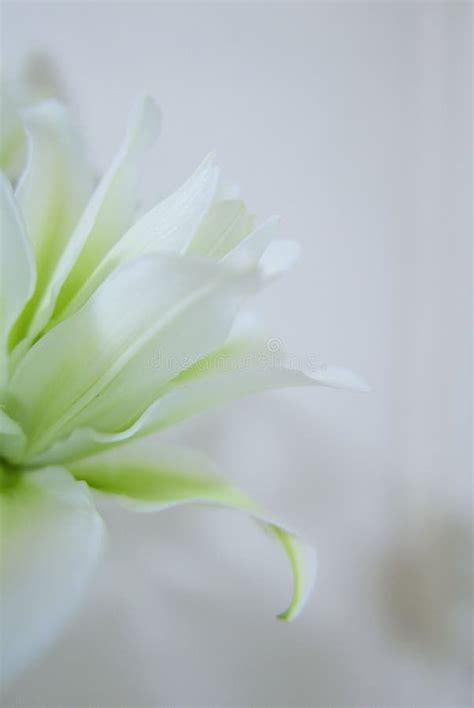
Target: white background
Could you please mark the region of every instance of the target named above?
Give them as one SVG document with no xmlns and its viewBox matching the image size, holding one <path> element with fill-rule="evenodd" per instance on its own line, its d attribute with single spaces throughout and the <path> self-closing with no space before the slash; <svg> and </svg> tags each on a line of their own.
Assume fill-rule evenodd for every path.
<svg viewBox="0 0 474 708">
<path fill-rule="evenodd" d="M 259 311 L 289 352 L 315 353 L 326 361 L 348 365 L 369 379 L 374 391 L 365 396 L 324 390 L 285 391 L 243 401 L 180 427 L 174 436 L 195 443 L 214 456 L 228 475 L 317 546 L 320 560 L 319 584 L 306 611 L 294 624 L 282 625 L 273 619 L 289 595 L 287 569 L 278 549 L 247 520 L 228 512 L 187 508 L 154 516 L 130 516 L 109 508 L 109 547 L 82 612 L 53 649 L 12 687 L 5 704 L 28 706 L 309 706 L 458 707 L 470 704 L 470 547 L 470 337 L 471 6 L 467 3 L 288 3 L 4 3 L 2 16 L 2 60 L 14 74 L 32 49 L 45 48 L 59 63 L 72 104 L 79 112 L 94 165 L 103 170 L 119 141 L 132 100 L 144 88 L 156 96 L 165 113 L 162 138 L 147 167 L 145 192 L 149 199 L 175 188 L 213 147 L 225 174 L 242 185 L 245 198 L 259 215 L 281 214 L 283 236 L 299 240 L 304 256 L 292 272 L 257 302 Z"/>
</svg>

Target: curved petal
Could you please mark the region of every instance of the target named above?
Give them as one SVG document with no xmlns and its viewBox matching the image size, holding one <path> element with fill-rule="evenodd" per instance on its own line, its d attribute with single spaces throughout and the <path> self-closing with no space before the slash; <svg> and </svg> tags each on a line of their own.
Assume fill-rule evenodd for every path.
<svg viewBox="0 0 474 708">
<path fill-rule="evenodd" d="M 259 226 L 248 233 L 242 234 L 242 238 L 233 242 L 229 241 L 221 252 L 223 261 L 236 267 L 250 267 L 258 263 L 263 283 L 270 284 L 294 265 L 299 256 L 300 248 L 297 242 L 285 239 L 273 240 L 280 219 L 275 216 L 269 218 Z"/>
<path fill-rule="evenodd" d="M 254 393 L 281 388 L 305 386 L 321 386 L 363 392 L 370 390 L 363 379 L 344 367 L 325 365 L 320 362 L 304 361 L 304 357 L 291 357 L 280 351 L 272 351 L 274 342 L 279 346 L 279 340 L 266 338 L 252 326 L 234 333 L 226 343 L 198 361 L 170 381 L 160 392 L 160 396 L 133 424 L 117 433 L 101 432 L 91 427 L 80 427 L 39 454 L 34 454 L 29 458 L 30 464 L 48 464 L 79 459 L 151 434 L 176 424 L 185 419 L 209 409 Z"/>
<path fill-rule="evenodd" d="M 246 512 L 272 534 L 283 547 L 289 559 L 293 574 L 293 595 L 287 609 L 277 616 L 281 619 L 290 620 L 297 616 L 305 604 L 315 579 L 315 555 L 313 550 L 290 532 L 261 513 L 257 506 L 237 489 L 227 483 L 217 473 L 213 463 L 202 454 L 179 448 L 156 450 L 135 447 L 135 449 L 125 449 L 118 454 L 107 453 L 72 464 L 69 469 L 76 478 L 86 481 L 89 486 L 99 491 L 116 496 L 129 508 L 140 511 L 158 511 L 182 504 L 214 504 Z"/>
<path fill-rule="evenodd" d="M 36 306 L 33 318 L 28 327 L 28 335 L 18 344 L 15 361 L 20 359 L 35 336 L 46 328 L 54 310 L 62 286 L 61 298 L 57 308 L 62 309 L 79 287 L 88 274 L 113 244 L 119 239 L 130 224 L 137 205 L 137 187 L 140 164 L 143 154 L 158 130 L 158 110 L 151 98 L 144 97 L 138 103 L 133 114 L 124 142 L 116 158 L 92 195 L 53 271 L 49 274 L 40 300 Z"/>
<path fill-rule="evenodd" d="M 62 312 L 104 257 L 123 235 L 132 222 L 137 207 L 138 197 L 137 191 L 141 164 L 144 154 L 157 137 L 160 123 L 160 113 L 154 101 L 148 96 L 142 96 L 137 102 L 131 117 L 125 138 L 114 161 L 99 183 L 71 239 L 69 246 L 59 264 L 55 274 L 54 286 L 51 299 L 58 295 L 53 319 L 58 320 Z"/>
<path fill-rule="evenodd" d="M 16 190 L 16 197 L 25 222 L 28 234 L 34 249 L 40 280 L 42 268 L 52 269 L 69 238 L 93 187 L 93 176 L 85 160 L 85 146 L 67 108 L 56 100 L 51 99 L 25 111 L 24 121 L 29 141 L 29 151 L 27 165 Z"/>
<path fill-rule="evenodd" d="M 0 173 L 0 396 L 8 375 L 7 357 L 8 349 L 8 340 L 11 329 L 32 294 L 35 284 L 35 266 L 31 246 L 9 182 L 4 175 Z"/>
<path fill-rule="evenodd" d="M 175 192 L 158 204 L 135 223 L 103 258 L 92 272 L 86 274 L 84 281 L 68 304 L 60 313 L 60 319 L 64 318 L 82 306 L 101 283 L 115 268 L 140 256 L 165 250 L 179 253 L 192 237 L 197 227 L 207 210 L 215 192 L 218 173 L 211 154 L 201 165 L 192 176 Z"/>
<path fill-rule="evenodd" d="M 212 262 L 164 253 L 144 257 L 115 271 L 91 298 L 83 308 L 41 338 L 22 360 L 12 376 L 9 388 L 11 396 L 8 412 L 20 422 L 27 435 L 31 455 L 79 425 L 89 425 L 113 432 L 131 424 L 159 394 L 162 386 L 184 369 L 225 340 L 244 295 L 254 290 L 259 282 L 257 271 L 238 272 Z"/>
<path fill-rule="evenodd" d="M 27 164 L 16 190 L 16 197 L 34 251 L 37 271 L 37 279 L 35 291 L 15 331 L 15 342 L 19 341 L 29 330 L 31 339 L 45 323 L 39 316 L 32 324 L 35 313 L 54 270 L 67 244 L 93 186 L 93 177 L 85 159 L 85 150 L 78 131 L 67 109 L 57 101 L 52 99 L 41 103 L 25 111 L 24 120 L 29 142 Z"/>
<path fill-rule="evenodd" d="M 98 559 L 103 532 L 103 524 L 93 505 L 89 491 L 85 484 L 74 480 L 66 470 L 61 468 L 50 468 L 21 474 L 0 468 L 0 512 L 1 528 L 0 545 L 1 555 L 0 574 L 1 596 L 0 602 L 1 640 L 0 674 L 3 681 L 20 672 L 43 649 L 48 645 L 61 630 L 76 607 Z"/>
</svg>

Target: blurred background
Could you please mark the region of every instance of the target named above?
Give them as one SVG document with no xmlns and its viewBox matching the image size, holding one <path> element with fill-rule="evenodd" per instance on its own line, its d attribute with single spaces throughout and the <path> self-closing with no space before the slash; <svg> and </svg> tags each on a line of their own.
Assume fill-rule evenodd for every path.
<svg viewBox="0 0 474 708">
<path fill-rule="evenodd" d="M 321 390 L 292 390 L 248 399 L 180 426 L 165 437 L 193 443 L 213 456 L 227 475 L 319 549 L 319 583 L 304 614 L 288 626 L 273 619 L 288 598 L 290 579 L 282 553 L 246 519 L 229 512 L 191 507 L 143 517 L 104 507 L 109 527 L 109 546 L 81 612 L 52 650 L 11 686 L 5 706 L 269 706 L 425 708 L 469 706 L 472 700 L 471 371 L 471 43 L 471 4 L 459 2 L 289 2 L 4 2 L 2 10 L 2 62 L 10 74 L 18 75 L 32 51 L 45 50 L 57 62 L 68 99 L 79 115 L 97 171 L 104 169 L 118 145 L 132 101 L 144 88 L 156 97 L 164 112 L 163 134 L 144 175 L 144 196 L 149 202 L 177 187 L 213 147 L 224 174 L 242 186 L 244 198 L 258 215 L 281 214 L 281 235 L 299 240 L 304 256 L 290 274 L 257 300 L 257 310 L 288 351 L 351 367 L 369 381 L 374 391 L 367 395 Z"/>
</svg>

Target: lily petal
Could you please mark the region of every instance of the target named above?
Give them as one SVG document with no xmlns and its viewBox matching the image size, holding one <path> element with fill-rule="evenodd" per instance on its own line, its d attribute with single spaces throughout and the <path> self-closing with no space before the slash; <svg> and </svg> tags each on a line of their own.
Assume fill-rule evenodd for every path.
<svg viewBox="0 0 474 708">
<path fill-rule="evenodd" d="M 9 388 L 11 396 L 8 412 L 20 422 L 27 435 L 31 453 L 47 446 L 56 438 L 64 436 L 80 424 L 99 425 L 110 432 L 127 427 L 155 399 L 164 384 L 225 340 L 244 295 L 255 290 L 260 282 L 256 271 L 238 272 L 209 261 L 163 253 L 145 257 L 121 267 L 110 276 L 83 308 L 41 338 L 22 360 L 13 374 Z"/>
<path fill-rule="evenodd" d="M 211 203 L 216 187 L 218 172 L 211 155 L 206 159 L 192 176 L 179 189 L 148 212 L 133 225 L 103 258 L 92 272 L 87 274 L 83 283 L 69 302 L 61 311 L 59 306 L 59 319 L 63 319 L 81 307 L 101 283 L 115 268 L 140 256 L 161 251 L 181 252 L 191 238 Z"/>
<path fill-rule="evenodd" d="M 43 452 L 31 455 L 28 459 L 31 464 L 50 464 L 62 461 L 77 460 L 107 449 L 123 445 L 134 439 L 141 438 L 174 425 L 185 419 L 209 409 L 254 393 L 275 389 L 304 386 L 320 386 L 364 392 L 370 390 L 363 379 L 346 368 L 309 362 L 305 369 L 303 357 L 296 361 L 281 351 L 273 352 L 271 345 L 274 340 L 264 336 L 253 323 L 235 327 L 228 341 L 175 377 L 161 389 L 159 396 L 133 424 L 117 433 L 108 433 L 92 427 L 79 427 L 63 439 L 56 442 Z"/>
<path fill-rule="evenodd" d="M 0 671 L 2 680 L 7 680 L 19 672 L 43 649 L 50 643 L 61 630 L 76 607 L 98 559 L 103 533 L 103 524 L 93 505 L 89 491 L 84 483 L 75 481 L 64 468 L 49 468 L 20 474 L 10 470 L 0 470 L 0 511 L 1 529 L 0 544 L 1 556 L 0 573 L 1 595 L 0 605 L 1 637 L 0 650 L 1 654 Z"/>
<path fill-rule="evenodd" d="M 138 185 L 141 162 L 147 150 L 157 137 L 160 123 L 160 113 L 154 101 L 148 96 L 143 96 L 137 103 L 131 117 L 125 138 L 113 163 L 103 177 L 89 202 L 64 254 L 56 270 L 50 296 L 50 303 L 58 295 L 53 318 L 57 321 L 60 315 L 104 257 L 130 226 L 136 211 L 138 199 Z"/>
<path fill-rule="evenodd" d="M 259 226 L 243 236 L 243 238 L 232 245 L 233 246 L 224 252 L 223 261 L 237 267 L 250 267 L 258 263 L 263 283 L 269 284 L 282 275 L 293 266 L 299 256 L 300 248 L 297 242 L 285 239 L 273 240 L 280 220 L 275 216 L 268 219 Z"/>
<path fill-rule="evenodd" d="M 68 110 L 58 101 L 51 99 L 25 111 L 24 120 L 29 140 L 28 162 L 17 188 L 15 195 L 25 222 L 28 234 L 33 245 L 38 271 L 38 286 L 46 279 L 47 273 L 43 275 L 43 269 L 52 270 L 64 248 L 90 194 L 93 184 L 93 176 L 84 158 L 84 144 Z"/>
<path fill-rule="evenodd" d="M 80 135 L 67 109 L 58 101 L 51 99 L 24 111 L 24 121 L 28 136 L 28 153 L 27 164 L 16 190 L 15 195 L 26 225 L 26 229 L 34 250 L 37 272 L 36 290 L 14 332 L 16 343 L 29 332 L 29 341 L 39 332 L 45 321 L 42 311 L 36 312 L 56 266 L 67 244 L 92 189 L 93 177 L 84 157 L 85 151 Z"/>
<path fill-rule="evenodd" d="M 315 557 L 314 550 L 302 542 L 293 534 L 264 515 L 253 502 L 237 489 L 230 485 L 218 475 L 214 464 L 202 454 L 180 448 L 174 448 L 156 451 L 148 447 L 133 448 L 118 453 L 107 453 L 72 464 L 69 469 L 77 479 L 84 480 L 91 488 L 117 497 L 128 508 L 139 511 L 157 511 L 184 504 L 212 504 L 244 511 L 261 524 L 281 543 L 290 561 L 293 574 L 293 596 L 287 609 L 278 615 L 279 619 L 290 620 L 297 616 L 305 604 L 315 578 Z"/>
<path fill-rule="evenodd" d="M 319 364 L 312 369 L 301 367 L 301 362 L 295 362 L 283 352 L 273 352 L 269 349 L 268 341 L 258 337 L 250 338 L 243 336 L 230 341 L 200 360 L 172 380 L 157 401 L 153 403 L 129 431 L 140 437 L 174 425 L 184 419 L 217 405 L 221 405 L 250 394 L 267 390 L 297 386 L 315 385 L 357 391 L 369 390 L 364 380 L 344 367 Z M 120 434 L 125 438 L 126 432 Z"/>
<path fill-rule="evenodd" d="M 73 296 L 87 275 L 130 225 L 137 205 L 137 188 L 139 167 L 142 157 L 158 130 L 159 118 L 158 110 L 151 98 L 144 97 L 138 103 L 133 114 L 124 142 L 115 160 L 100 182 L 88 203 L 54 269 L 45 283 L 41 298 L 37 304 L 27 332 L 20 332 L 22 338 L 15 351 L 15 363 L 21 360 L 34 338 L 46 328 L 55 308 L 60 290 L 64 286 L 57 309 L 62 309 Z"/>
<path fill-rule="evenodd" d="M 218 259 L 223 257 L 254 229 L 255 217 L 248 212 L 243 201 L 231 200 L 222 200 L 214 203 L 205 216 L 187 250 L 189 254 L 203 255 Z"/>
<path fill-rule="evenodd" d="M 9 182 L 2 173 L 0 179 L 0 333 L 0 399 L 2 389 L 6 382 L 8 371 L 7 357 L 8 339 L 11 329 L 33 292 L 35 284 L 35 267 L 32 249 Z"/>
</svg>

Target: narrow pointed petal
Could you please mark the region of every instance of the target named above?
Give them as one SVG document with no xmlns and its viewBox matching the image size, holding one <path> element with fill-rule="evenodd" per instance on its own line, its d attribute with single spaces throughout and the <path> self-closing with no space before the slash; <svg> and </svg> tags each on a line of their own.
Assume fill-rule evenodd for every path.
<svg viewBox="0 0 474 708">
<path fill-rule="evenodd" d="M 85 147 L 71 115 L 64 105 L 52 99 L 27 110 L 23 115 L 29 139 L 27 165 L 16 190 L 16 197 L 25 222 L 29 237 L 32 242 L 39 271 L 52 269 L 65 246 L 91 192 L 93 184 L 93 176 L 85 160 Z"/>
<path fill-rule="evenodd" d="M 79 427 L 63 439 L 56 442 L 43 452 L 32 454 L 29 460 L 31 464 L 50 464 L 62 461 L 76 460 L 157 432 L 192 416 L 251 394 L 282 388 L 308 386 L 319 386 L 363 392 L 370 390 L 365 381 L 358 375 L 343 367 L 333 366 L 311 361 L 311 357 L 305 362 L 305 357 L 291 357 L 280 351 L 272 352 L 272 341 L 279 342 L 264 336 L 252 323 L 235 331 L 228 341 L 169 381 L 160 391 L 159 396 L 134 423 L 116 433 L 108 433 L 90 426 Z"/>
<path fill-rule="evenodd" d="M 364 380 L 344 367 L 333 366 L 319 363 L 311 368 L 304 365 L 303 357 L 297 361 L 281 352 L 271 352 L 271 340 L 266 340 L 261 337 L 249 338 L 243 336 L 230 341 L 202 359 L 171 381 L 159 399 L 146 411 L 129 432 L 141 436 L 155 432 L 175 424 L 186 418 L 208 409 L 254 393 L 281 388 L 317 385 L 363 392 L 369 390 Z M 120 434 L 125 439 L 126 431 Z"/>
<path fill-rule="evenodd" d="M 257 272 L 235 272 L 214 262 L 164 253 L 142 258 L 115 271 L 91 298 L 82 309 L 42 337 L 21 361 L 11 379 L 9 413 L 19 421 L 27 435 L 31 453 L 38 452 L 79 425 L 90 425 L 111 432 L 128 427 L 158 395 L 163 385 L 225 340 L 243 297 L 257 287 L 259 281 Z"/>
<path fill-rule="evenodd" d="M 162 201 L 135 223 L 85 278 L 83 283 L 69 303 L 60 313 L 61 319 L 71 314 L 84 304 L 101 283 L 115 268 L 140 256 L 161 251 L 171 251 L 180 253 L 190 240 L 211 203 L 216 187 L 218 172 L 211 155 L 202 164 L 198 169 L 178 190 Z"/>
<path fill-rule="evenodd" d="M 56 304 L 54 316 L 57 319 L 104 257 L 131 225 L 137 208 L 140 167 L 147 150 L 157 137 L 160 123 L 160 114 L 154 101 L 149 96 L 144 96 L 138 101 L 132 114 L 125 138 L 114 161 L 103 177 L 88 204 L 70 242 L 69 246 L 59 264 L 54 277 L 54 285 L 50 297 L 51 302 L 59 294 Z"/>
<path fill-rule="evenodd" d="M 15 353 L 15 362 L 19 361 L 36 335 L 46 328 L 55 308 L 60 290 L 64 284 L 58 309 L 62 309 L 73 296 L 89 272 L 130 225 L 137 205 L 137 185 L 141 160 L 147 148 L 156 135 L 159 121 L 157 109 L 153 101 L 146 96 L 138 103 L 134 112 L 123 144 L 115 160 L 93 193 L 53 271 L 49 275 L 41 296 L 23 339 L 19 344 Z"/>
<path fill-rule="evenodd" d="M 18 673 L 46 647 L 62 629 L 77 605 L 98 559 L 103 533 L 102 522 L 93 505 L 90 494 L 85 484 L 74 480 L 66 470 L 61 468 L 49 468 L 20 474 L 0 468 L 0 517 L 1 521 L 0 606 L 1 638 L 0 649 L 0 680 L 5 681 Z"/>
<path fill-rule="evenodd" d="M 92 174 L 85 160 L 85 150 L 78 131 L 67 109 L 56 100 L 48 100 L 26 111 L 24 120 L 28 135 L 28 154 L 26 167 L 16 190 L 16 198 L 23 216 L 35 256 L 37 275 L 35 291 L 15 331 L 15 341 L 19 340 L 31 331 L 31 339 L 45 323 L 36 313 L 56 266 L 69 240 L 83 208 L 92 190 L 93 180 Z"/>
<path fill-rule="evenodd" d="M 289 559 L 293 575 L 293 594 L 288 608 L 278 616 L 286 620 L 293 619 L 303 608 L 313 584 L 315 575 L 315 552 L 290 532 L 264 515 L 252 501 L 218 475 L 214 465 L 205 456 L 189 450 L 173 449 L 157 451 L 147 446 L 141 449 L 135 447 L 118 453 L 107 453 L 72 464 L 69 469 L 76 478 L 86 481 L 89 486 L 101 492 L 115 496 L 129 508 L 139 511 L 158 511 L 182 504 L 209 504 L 222 506 L 246 512 L 269 532 L 283 547 Z"/>
<path fill-rule="evenodd" d="M 9 334 L 15 322 L 31 296 L 35 285 L 35 266 L 31 246 L 9 182 L 1 173 L 0 178 L 0 393 L 6 382 L 8 371 L 8 363 L 7 359 Z"/>
</svg>

